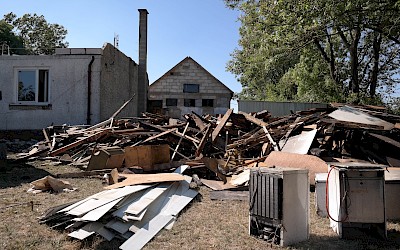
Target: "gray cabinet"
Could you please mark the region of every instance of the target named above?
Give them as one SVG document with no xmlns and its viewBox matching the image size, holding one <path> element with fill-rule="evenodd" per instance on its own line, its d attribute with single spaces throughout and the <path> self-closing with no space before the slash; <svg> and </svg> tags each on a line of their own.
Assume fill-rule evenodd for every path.
<svg viewBox="0 0 400 250">
<path fill-rule="evenodd" d="M 309 239 L 309 183 L 308 170 L 300 169 L 276 168 L 255 168 L 250 170 L 249 192 L 250 190 L 250 215 L 249 228 L 250 234 L 281 246 L 285 246 Z"/>
</svg>

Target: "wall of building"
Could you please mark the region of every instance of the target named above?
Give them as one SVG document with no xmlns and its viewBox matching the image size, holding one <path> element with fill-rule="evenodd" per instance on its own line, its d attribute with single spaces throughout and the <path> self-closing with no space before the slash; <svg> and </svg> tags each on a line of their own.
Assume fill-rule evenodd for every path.
<svg viewBox="0 0 400 250">
<path fill-rule="evenodd" d="M 66 49 L 63 53 L 49 56 L 0 56 L 0 89 L 1 93 L 0 108 L 0 130 L 6 130 L 29 129 L 40 129 L 48 126 L 52 124 L 86 124 L 87 118 L 88 67 L 93 55 L 95 59 L 92 66 L 92 79 L 91 118 L 92 124 L 100 121 L 100 104 L 99 100 L 100 94 L 100 68 L 101 50 L 85 50 L 77 54 L 72 55 L 72 50 Z M 22 105 L 17 102 L 17 87 L 16 70 L 19 68 L 37 68 L 49 70 L 49 100 L 48 105 Z M 89 55 L 84 53 L 95 53 Z"/>
<path fill-rule="evenodd" d="M 103 50 L 103 56 L 101 62 L 101 68 L 102 72 L 101 77 L 100 106 L 101 113 L 100 114 L 100 119 L 103 120 L 108 119 L 114 112 L 120 108 L 122 104 L 131 98 L 135 94 L 133 99 L 119 115 L 119 117 L 127 117 L 138 116 L 138 65 L 131 59 L 110 44 L 106 44 Z"/>
<path fill-rule="evenodd" d="M 307 110 L 313 108 L 326 108 L 330 105 L 322 103 L 311 103 L 289 102 L 280 102 L 258 101 L 254 101 L 238 100 L 238 110 L 249 113 L 252 112 L 258 112 L 264 110 L 266 110 L 270 112 L 272 116 L 277 117 L 291 114 L 291 110 L 292 112 Z"/>
<path fill-rule="evenodd" d="M 163 108 L 166 114 L 172 117 L 179 118 L 183 115 L 193 111 L 201 115 L 206 114 L 224 114 L 230 106 L 231 91 L 200 66 L 192 60 L 188 59 L 173 68 L 173 70 L 159 79 L 149 87 L 149 100 L 163 100 Z M 199 93 L 184 93 L 183 88 L 184 84 L 199 84 Z M 202 107 L 202 99 L 213 99 L 214 103 L 213 107 Z M 166 106 L 166 99 L 169 98 L 178 99 L 177 107 L 170 106 Z M 195 107 L 184 107 L 184 99 L 195 99 Z"/>
</svg>

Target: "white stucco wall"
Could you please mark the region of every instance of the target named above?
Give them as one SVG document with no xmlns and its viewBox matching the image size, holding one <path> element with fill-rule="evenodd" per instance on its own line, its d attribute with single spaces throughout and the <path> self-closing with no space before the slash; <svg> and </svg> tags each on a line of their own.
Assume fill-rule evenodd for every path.
<svg viewBox="0 0 400 250">
<path fill-rule="evenodd" d="M 6 130 L 29 129 L 41 129 L 50 125 L 69 124 L 73 125 L 86 124 L 87 113 L 88 69 L 88 65 L 93 55 L 66 55 L 34 56 L 30 56 L 0 56 L 0 90 L 2 93 L 2 98 L 0 101 L 0 130 Z M 23 68 L 44 69 L 49 69 L 49 103 L 51 107 L 42 110 L 40 106 L 19 106 L 17 102 L 17 88 L 16 71 Z M 92 66 L 91 109 L 91 124 L 98 123 L 100 118 L 99 86 L 100 80 L 100 61 L 101 55 L 94 55 L 95 59 Z"/>
</svg>

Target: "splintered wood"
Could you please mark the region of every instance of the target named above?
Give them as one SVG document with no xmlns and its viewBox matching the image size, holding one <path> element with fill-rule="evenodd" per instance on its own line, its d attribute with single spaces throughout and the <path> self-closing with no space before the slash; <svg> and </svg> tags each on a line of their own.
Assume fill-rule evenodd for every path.
<svg viewBox="0 0 400 250">
<path fill-rule="evenodd" d="M 185 163 L 198 168 L 204 168 L 213 173 L 215 179 L 226 181 L 226 177 L 242 171 L 248 166 L 245 161 L 261 159 L 274 151 L 280 151 L 305 155 L 309 154 L 328 161 L 332 158 L 354 158 L 396 167 L 400 161 L 399 156 L 394 153 L 398 148 L 400 135 L 399 131 L 400 117 L 384 113 L 381 107 L 334 104 L 331 108 L 317 109 L 301 111 L 282 117 L 272 117 L 267 110 L 256 113 L 234 112 L 229 108 L 225 114 L 214 117 L 209 115 L 187 114 L 183 116 L 184 120 L 171 119 L 167 115 L 144 113 L 142 117 L 119 119 L 114 115 L 109 119 L 90 127 L 82 126 L 53 126 L 43 129 L 45 140 L 38 143 L 30 153 L 20 155 L 20 160 L 43 157 L 61 160 L 61 156 L 69 158 L 73 165 L 83 168 L 90 166 L 87 170 L 96 169 L 131 168 L 140 169 L 145 172 L 172 169 L 176 167 L 175 162 Z"/>
</svg>

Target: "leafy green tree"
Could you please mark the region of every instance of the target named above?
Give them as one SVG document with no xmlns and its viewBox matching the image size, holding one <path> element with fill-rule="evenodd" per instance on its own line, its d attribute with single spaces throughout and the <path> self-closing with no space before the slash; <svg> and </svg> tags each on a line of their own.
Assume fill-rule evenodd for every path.
<svg viewBox="0 0 400 250">
<path fill-rule="evenodd" d="M 249 96 L 254 99 L 279 99 L 313 101 L 335 101 L 376 102 L 381 99 L 379 94 L 383 91 L 392 91 L 398 83 L 400 46 L 399 7 L 394 0 L 372 1 L 351 0 L 347 1 L 305 0 L 251 1 L 225 0 L 227 7 L 240 9 L 243 13 L 240 18 L 241 22 L 239 48 L 232 53 L 232 60 L 227 64 L 227 69 L 236 74 L 244 89 L 243 97 Z M 274 97 L 268 96 L 272 88 Z"/>
<path fill-rule="evenodd" d="M 11 47 L 10 52 L 14 54 L 18 54 L 23 53 L 23 42 L 22 38 L 16 35 L 13 31 L 13 26 L 9 24 L 5 21 L 4 20 L 0 20 L 0 46 L 7 45 L 10 49 Z"/>
<path fill-rule="evenodd" d="M 35 54 L 53 54 L 55 48 L 59 48 L 68 47 L 68 42 L 65 41 L 67 30 L 62 26 L 58 24 L 52 24 L 47 22 L 43 15 L 31 14 L 25 14 L 19 18 L 12 12 L 5 15 L 3 20 L 13 27 L 17 36 L 21 38 L 24 44 L 25 49 L 30 53 Z"/>
</svg>

